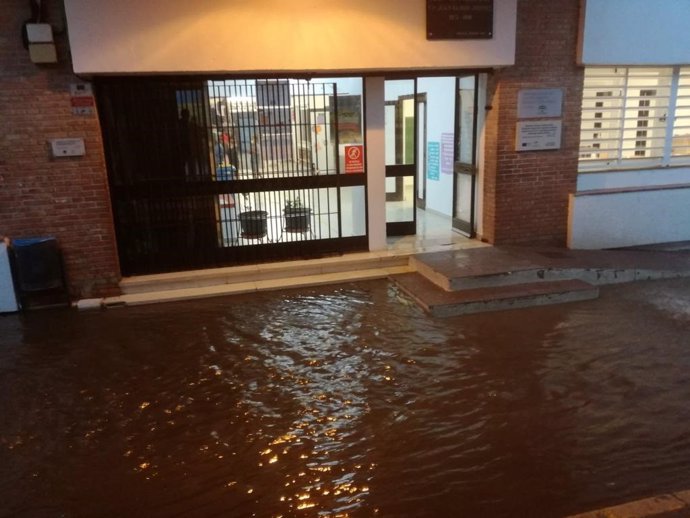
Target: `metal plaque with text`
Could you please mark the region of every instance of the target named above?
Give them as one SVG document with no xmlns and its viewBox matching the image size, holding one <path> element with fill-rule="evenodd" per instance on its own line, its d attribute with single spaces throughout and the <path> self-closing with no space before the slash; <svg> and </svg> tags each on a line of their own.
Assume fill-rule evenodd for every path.
<svg viewBox="0 0 690 518">
<path fill-rule="evenodd" d="M 460 39 L 489 39 L 493 37 L 493 0 L 426 0 L 427 40 Z"/>
</svg>

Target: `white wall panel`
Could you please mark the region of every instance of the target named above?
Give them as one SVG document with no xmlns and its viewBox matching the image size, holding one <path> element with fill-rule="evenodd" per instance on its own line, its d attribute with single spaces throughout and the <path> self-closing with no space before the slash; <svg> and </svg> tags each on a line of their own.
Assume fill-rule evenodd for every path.
<svg viewBox="0 0 690 518">
<path fill-rule="evenodd" d="M 600 192 L 585 192 L 571 195 L 569 213 L 568 246 L 575 249 L 594 249 L 611 248 L 690 240 L 690 185 L 674 188 L 667 186 L 665 188 L 641 190 Z"/>
<path fill-rule="evenodd" d="M 686 64 L 690 62 L 690 0 L 582 0 L 585 7 L 579 53 L 580 63 L 587 65 L 625 65 Z"/>
</svg>

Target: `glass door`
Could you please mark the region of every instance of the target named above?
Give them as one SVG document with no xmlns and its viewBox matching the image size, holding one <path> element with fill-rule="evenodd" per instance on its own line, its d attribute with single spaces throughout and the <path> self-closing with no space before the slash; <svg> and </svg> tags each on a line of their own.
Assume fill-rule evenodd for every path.
<svg viewBox="0 0 690 518">
<path fill-rule="evenodd" d="M 453 228 L 470 237 L 474 237 L 475 231 L 475 202 L 477 173 L 476 160 L 476 151 L 478 76 L 474 74 L 466 76 L 461 76 L 456 79 L 456 143 L 454 167 L 453 210 L 453 217 L 452 222 Z"/>
<path fill-rule="evenodd" d="M 386 220 L 388 236 L 410 235 L 416 233 L 416 220 L 415 201 L 417 193 L 416 181 L 417 129 L 416 79 L 385 80 L 385 147 L 386 169 Z"/>
<path fill-rule="evenodd" d="M 420 209 L 426 209 L 427 178 L 426 171 L 426 163 L 427 159 L 426 152 L 427 139 L 426 94 L 420 92 L 417 96 L 417 136 L 417 155 L 416 159 L 417 165 L 417 191 L 416 207 Z"/>
</svg>

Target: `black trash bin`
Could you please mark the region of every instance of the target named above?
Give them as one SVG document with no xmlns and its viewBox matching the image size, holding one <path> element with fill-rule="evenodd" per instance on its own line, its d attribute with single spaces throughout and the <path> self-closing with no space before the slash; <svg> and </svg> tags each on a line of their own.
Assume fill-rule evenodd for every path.
<svg viewBox="0 0 690 518">
<path fill-rule="evenodd" d="M 10 246 L 10 255 L 14 284 L 19 304 L 22 309 L 27 309 L 50 306 L 63 306 L 69 304 L 69 298 L 65 276 L 62 255 L 57 240 L 53 237 L 12 238 Z"/>
</svg>

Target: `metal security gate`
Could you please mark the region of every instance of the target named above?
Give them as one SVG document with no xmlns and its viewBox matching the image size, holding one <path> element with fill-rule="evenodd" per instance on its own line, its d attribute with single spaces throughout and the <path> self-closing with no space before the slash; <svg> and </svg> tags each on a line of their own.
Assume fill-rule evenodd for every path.
<svg viewBox="0 0 690 518">
<path fill-rule="evenodd" d="M 129 275 L 320 256 L 367 249 L 366 225 L 354 225 L 344 214 L 355 213 L 351 205 L 364 204 L 365 174 L 341 174 L 339 102 L 347 106 L 349 116 L 361 108 L 361 98 L 339 97 L 335 84 L 290 80 L 217 80 L 154 78 L 104 78 L 97 81 L 97 98 L 105 145 L 109 179 L 122 274 Z M 348 134 L 362 135 L 361 116 L 358 129 L 350 124 Z"/>
</svg>

